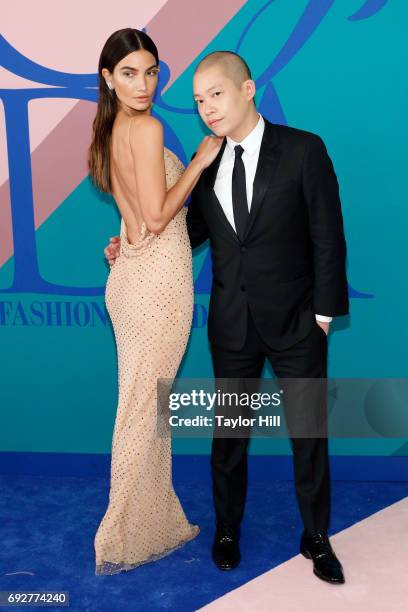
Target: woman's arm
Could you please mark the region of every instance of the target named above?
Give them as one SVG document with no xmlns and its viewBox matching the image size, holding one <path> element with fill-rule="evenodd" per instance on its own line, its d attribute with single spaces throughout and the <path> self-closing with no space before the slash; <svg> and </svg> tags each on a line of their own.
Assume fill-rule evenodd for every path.
<svg viewBox="0 0 408 612">
<path fill-rule="evenodd" d="M 153 233 L 158 234 L 162 232 L 169 222 L 183 206 L 189 195 L 196 184 L 202 172 L 215 158 L 221 146 L 222 139 L 210 137 L 206 137 L 201 145 L 194 159 L 187 167 L 177 182 L 170 190 L 166 192 L 166 185 L 165 168 L 163 152 L 163 127 L 158 120 L 149 115 L 131 119 L 129 138 L 133 158 L 137 196 L 147 229 Z"/>
</svg>

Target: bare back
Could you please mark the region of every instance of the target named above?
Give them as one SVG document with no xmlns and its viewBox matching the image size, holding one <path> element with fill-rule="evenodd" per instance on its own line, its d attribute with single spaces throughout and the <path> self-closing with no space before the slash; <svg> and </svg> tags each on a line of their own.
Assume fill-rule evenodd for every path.
<svg viewBox="0 0 408 612">
<path fill-rule="evenodd" d="M 110 172 L 113 196 L 118 207 L 127 229 L 127 234 L 130 242 L 135 242 L 140 233 L 140 229 L 144 221 L 138 200 L 133 157 L 130 146 L 129 135 L 131 118 L 125 116 L 117 115 L 112 130 L 111 145 Z M 132 120 L 137 124 L 137 117 Z M 139 161 L 143 165 L 143 158 Z"/>
</svg>

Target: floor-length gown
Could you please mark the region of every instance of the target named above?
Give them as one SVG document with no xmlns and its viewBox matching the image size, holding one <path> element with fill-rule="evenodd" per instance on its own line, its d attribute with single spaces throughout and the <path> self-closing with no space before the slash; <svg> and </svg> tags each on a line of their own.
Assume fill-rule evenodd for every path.
<svg viewBox="0 0 408 612">
<path fill-rule="evenodd" d="M 171 469 L 171 436 L 158 436 L 156 429 L 157 415 L 157 378 L 174 379 L 187 345 L 192 320 L 193 300 L 192 256 L 186 225 L 184 206 L 158 236 L 149 232 L 143 223 L 138 242 L 129 243 L 123 218 L 121 224 L 121 251 L 109 274 L 105 294 L 106 306 L 112 321 L 117 348 L 119 397 L 112 443 L 111 478 L 108 507 L 95 536 L 96 574 L 114 574 L 163 557 L 198 535 L 199 527 L 189 523 L 172 486 Z M 175 183 L 185 169 L 174 153 L 164 148 L 167 190 Z"/>
</svg>

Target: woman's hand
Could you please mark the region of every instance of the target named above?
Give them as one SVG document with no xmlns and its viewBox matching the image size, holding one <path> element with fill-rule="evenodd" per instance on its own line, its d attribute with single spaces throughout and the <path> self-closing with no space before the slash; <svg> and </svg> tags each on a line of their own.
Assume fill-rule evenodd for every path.
<svg viewBox="0 0 408 612">
<path fill-rule="evenodd" d="M 196 153 L 194 160 L 202 165 L 203 168 L 207 168 L 214 160 L 219 152 L 223 141 L 223 137 L 211 136 L 206 136 L 202 141 L 199 146 Z"/>
</svg>

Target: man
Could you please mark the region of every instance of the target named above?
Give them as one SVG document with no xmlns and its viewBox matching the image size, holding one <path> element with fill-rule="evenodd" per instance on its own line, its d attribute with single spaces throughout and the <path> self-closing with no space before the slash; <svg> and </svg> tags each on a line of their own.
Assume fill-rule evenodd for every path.
<svg viewBox="0 0 408 612">
<path fill-rule="evenodd" d="M 234 52 L 212 52 L 198 64 L 194 77 L 194 96 L 202 120 L 215 135 L 225 137 L 220 153 L 212 164 L 202 174 L 193 192 L 187 215 L 187 223 L 192 249 L 209 239 L 212 253 L 213 277 L 208 319 L 208 334 L 216 379 L 259 379 L 266 357 L 278 378 L 304 378 L 323 379 L 327 377 L 327 335 L 332 317 L 348 314 L 348 294 L 345 268 L 346 248 L 337 178 L 323 142 L 316 134 L 270 123 L 257 112 L 254 101 L 255 85 L 246 62 Z M 327 437 L 291 437 L 296 493 L 304 528 L 300 543 L 301 554 L 313 560 L 314 574 L 331 583 L 345 583 L 342 567 L 331 547 L 328 537 L 330 506 L 330 486 Z M 236 568 L 240 560 L 239 538 L 247 485 L 247 438 L 214 437 L 211 458 L 214 500 L 217 523 L 212 552 L 214 562 L 221 570 Z M 104 250 L 111 264 L 119 250 L 114 245 Z"/>
</svg>

